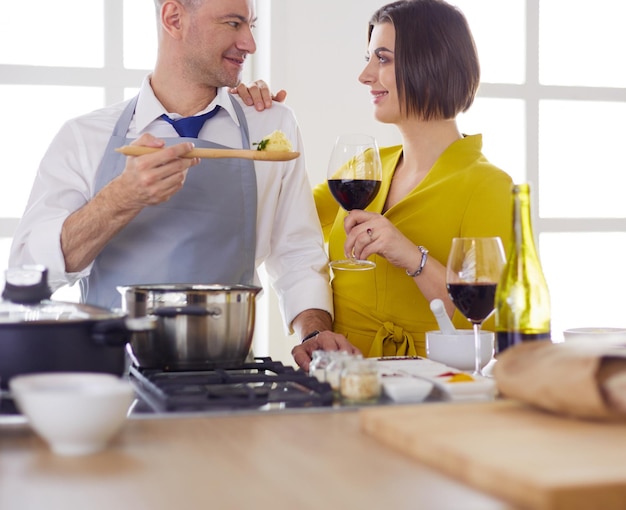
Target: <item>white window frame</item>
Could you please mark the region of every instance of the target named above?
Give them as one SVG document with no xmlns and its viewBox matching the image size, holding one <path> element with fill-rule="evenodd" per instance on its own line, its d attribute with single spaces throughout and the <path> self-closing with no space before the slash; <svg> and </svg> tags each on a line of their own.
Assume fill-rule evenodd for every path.
<svg viewBox="0 0 626 510">
<path fill-rule="evenodd" d="M 626 102 L 626 89 L 616 88 L 542 85 L 539 81 L 539 0 L 526 0 L 526 41 L 525 82 L 521 84 L 481 83 L 478 95 L 485 98 L 518 99 L 524 101 L 526 112 L 525 150 L 526 158 L 526 180 L 533 183 L 533 226 L 541 248 L 541 234 L 598 232 L 605 233 L 626 233 L 626 218 L 550 218 L 538 216 L 541 181 L 539 177 L 539 109 L 541 100 L 558 100 Z M 123 0 L 105 0 L 104 5 L 104 67 L 90 68 L 0 65 L 0 84 L 31 85 L 93 86 L 104 89 L 106 105 L 123 100 L 125 88 L 138 88 L 148 69 L 126 69 L 123 64 Z M 287 26 L 302 24 L 302 19 L 283 19 L 288 11 L 292 17 L 299 7 L 289 0 L 289 10 L 284 0 L 259 0 L 259 31 L 257 37 L 261 50 L 247 66 L 245 81 L 254 75 L 255 61 L 259 77 L 276 79 L 275 88 L 285 87 L 296 104 L 299 98 L 316 98 L 317 103 L 310 101 L 314 110 L 322 99 L 317 98 L 319 81 L 307 81 L 301 88 L 294 88 L 288 78 L 293 69 L 287 69 L 279 58 L 272 60 L 277 49 L 282 45 L 311 44 L 311 41 L 289 39 Z M 306 145 L 311 148 L 328 147 L 327 133 L 317 133 L 318 129 L 309 123 L 305 125 L 301 122 Z M 19 220 L 13 217 L 0 217 L 0 238 L 10 239 Z M 323 10 L 326 4 L 331 5 L 335 0 L 318 1 L 302 0 L 308 10 L 314 2 L 317 9 Z M 272 326 L 271 337 L 282 343 L 280 326 Z M 356 20 L 345 20 L 344 24 L 353 23 L 360 38 L 364 35 Z M 340 51 L 336 41 L 323 40 L 319 44 L 329 43 L 333 51 Z M 307 112 L 296 106 L 299 120 L 307 117 Z M 315 151 L 310 151 L 306 161 L 314 161 Z M 307 66 L 309 62 L 303 61 L 297 65 Z M 345 93 L 340 87 L 336 94 Z M 352 37 L 352 32 L 348 31 L 346 37 Z M 9 172 L 3 174 L 9 179 Z M 349 0 L 356 3 L 360 0 Z"/>
</svg>

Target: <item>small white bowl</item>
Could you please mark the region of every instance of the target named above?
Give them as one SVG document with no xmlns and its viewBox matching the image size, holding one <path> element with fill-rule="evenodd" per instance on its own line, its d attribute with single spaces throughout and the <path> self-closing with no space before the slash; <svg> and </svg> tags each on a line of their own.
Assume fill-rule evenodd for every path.
<svg viewBox="0 0 626 510">
<path fill-rule="evenodd" d="M 600 344 L 619 345 L 626 345 L 626 328 L 608 327 L 583 327 L 579 328 L 571 328 L 563 331 L 563 339 L 568 342 L 574 341 L 581 342 L 591 342 Z"/>
<path fill-rule="evenodd" d="M 49 445 L 55 453 L 63 455 L 84 455 L 103 450 L 115 433 L 119 431 L 125 421 L 130 405 L 134 398 L 134 392 L 131 384 L 112 374 L 58 372 L 25 375 L 13 377 L 8 383 L 17 407 L 26 417 L 31 426 Z"/>
<path fill-rule="evenodd" d="M 440 331 L 430 331 L 426 333 L 426 345 L 427 357 L 432 360 L 463 371 L 473 371 L 475 366 L 475 349 L 474 334 L 472 330 L 457 330 L 452 334 L 445 334 Z M 494 348 L 494 333 L 487 331 L 481 331 L 481 368 L 483 368 L 489 363 L 493 356 Z"/>
<path fill-rule="evenodd" d="M 422 402 L 432 391 L 434 384 L 430 381 L 423 379 L 419 379 L 412 377 L 389 376 L 382 378 L 382 384 L 384 393 L 392 400 L 399 403 L 413 403 Z"/>
</svg>

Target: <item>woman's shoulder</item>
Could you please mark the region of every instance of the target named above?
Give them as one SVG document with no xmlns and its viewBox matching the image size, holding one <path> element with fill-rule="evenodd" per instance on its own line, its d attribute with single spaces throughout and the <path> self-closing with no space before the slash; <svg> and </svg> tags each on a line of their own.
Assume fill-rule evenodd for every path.
<svg viewBox="0 0 626 510">
<path fill-rule="evenodd" d="M 390 158 L 396 156 L 401 152 L 402 152 L 402 145 L 392 145 L 394 146 L 388 146 L 382 147 L 378 150 L 381 156 L 381 160 L 382 159 Z"/>
<path fill-rule="evenodd" d="M 464 135 L 464 137 L 451 147 L 451 157 L 456 158 L 463 159 L 467 166 L 467 170 L 471 170 L 471 172 L 466 172 L 466 176 L 475 178 L 479 180 L 486 179 L 495 179 L 501 181 L 511 181 L 511 177 L 507 172 L 490 161 L 482 151 L 482 134 Z"/>
</svg>

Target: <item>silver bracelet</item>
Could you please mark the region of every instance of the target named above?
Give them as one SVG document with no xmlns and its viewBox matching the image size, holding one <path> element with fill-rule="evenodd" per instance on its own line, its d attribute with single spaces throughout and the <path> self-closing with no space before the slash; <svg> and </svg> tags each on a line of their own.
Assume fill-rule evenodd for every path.
<svg viewBox="0 0 626 510">
<path fill-rule="evenodd" d="M 423 270 L 427 260 L 429 251 L 423 246 L 419 245 L 421 246 L 417 246 L 417 247 L 421 253 L 421 259 L 420 264 L 417 270 L 416 271 L 411 273 L 409 270 L 406 270 L 406 274 L 411 277 L 415 277 L 419 275 L 420 275 Z"/>
</svg>

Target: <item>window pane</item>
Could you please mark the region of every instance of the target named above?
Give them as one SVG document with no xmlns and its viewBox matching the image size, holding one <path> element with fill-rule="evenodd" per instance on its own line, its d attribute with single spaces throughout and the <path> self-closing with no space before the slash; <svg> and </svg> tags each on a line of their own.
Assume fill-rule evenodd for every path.
<svg viewBox="0 0 626 510">
<path fill-rule="evenodd" d="M 0 26 L 0 64 L 57 66 L 102 67 L 104 62 L 104 0 L 29 0 L 23 1 L 3 2 Z"/>
<path fill-rule="evenodd" d="M 483 153 L 492 163 L 509 173 L 515 182 L 522 182 L 526 181 L 525 130 L 525 121 L 524 104 L 523 100 L 478 97 L 468 112 L 459 116 L 459 127 L 464 134 L 483 133 Z"/>
<path fill-rule="evenodd" d="M 5 282 L 5 271 L 8 265 L 8 261 L 12 238 L 0 238 L 0 288 L 4 290 Z"/>
<path fill-rule="evenodd" d="M 540 101 L 539 132 L 539 168 L 540 182 L 539 209 L 541 217 L 581 218 L 626 217 L 626 202 L 623 198 L 623 191 L 626 187 L 626 162 L 622 154 L 622 147 L 626 134 L 626 127 L 623 120 L 626 116 L 626 104 L 609 102 L 546 101 Z"/>
<path fill-rule="evenodd" d="M 525 81 L 525 0 L 482 0 L 478 2 L 474 0 L 458 0 L 453 3 L 459 7 L 466 16 L 476 43 L 481 65 L 481 81 L 488 83 L 509 83 L 520 84 Z"/>
<path fill-rule="evenodd" d="M 542 266 L 550 289 L 552 309 L 552 331 L 555 339 L 562 339 L 562 330 L 575 327 L 626 327 L 626 318 L 623 312 L 622 288 L 615 280 L 615 268 L 621 267 L 623 255 L 626 251 L 626 233 L 577 233 L 540 234 L 540 246 Z M 592 246 L 594 253 L 602 254 L 602 264 L 593 264 L 593 270 L 582 270 L 580 253 L 583 246 Z"/>
<path fill-rule="evenodd" d="M 626 2 L 622 0 L 596 0 L 591 5 L 586 2 L 573 2 L 569 0 L 540 0 L 540 53 L 539 64 L 540 82 L 547 85 L 622 87 L 626 87 L 626 68 L 623 64 L 623 50 L 626 46 L 626 32 L 623 27 L 626 16 Z"/>
<path fill-rule="evenodd" d="M 124 43 L 124 67 L 131 69 L 152 69 L 155 63 L 157 43 L 156 30 L 156 16 L 154 2 L 150 0 L 145 1 L 129 0 L 124 0 L 124 21 L 123 25 Z"/>
<path fill-rule="evenodd" d="M 24 86 L 0 85 L 0 109 L 5 117 L 11 119 L 11 123 L 0 123 L 0 138 L 6 142 L 0 147 L 0 155 L 3 161 L 4 175 L 10 172 L 10 186 L 0 186 L 0 217 L 21 217 L 40 161 L 50 142 L 64 122 L 70 118 L 103 106 L 104 100 L 103 88 L 48 86 Z M 32 115 L 37 115 L 37 132 L 32 134 Z M 28 105 L 27 113 L 24 105 Z"/>
</svg>

